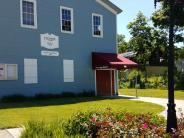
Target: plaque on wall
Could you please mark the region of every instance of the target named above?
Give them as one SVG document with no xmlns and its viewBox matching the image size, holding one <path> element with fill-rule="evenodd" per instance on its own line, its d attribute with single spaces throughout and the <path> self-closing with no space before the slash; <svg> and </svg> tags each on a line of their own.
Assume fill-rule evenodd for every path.
<svg viewBox="0 0 184 138">
<path fill-rule="evenodd" d="M 59 37 L 53 34 L 51 34 L 45 33 L 47 34 L 42 34 L 40 35 L 41 39 L 41 47 L 43 47 L 47 49 L 54 49 L 59 48 Z"/>
<path fill-rule="evenodd" d="M 44 56 L 56 56 L 54 57 L 59 56 L 59 52 L 57 51 L 41 51 L 41 55 Z"/>
</svg>

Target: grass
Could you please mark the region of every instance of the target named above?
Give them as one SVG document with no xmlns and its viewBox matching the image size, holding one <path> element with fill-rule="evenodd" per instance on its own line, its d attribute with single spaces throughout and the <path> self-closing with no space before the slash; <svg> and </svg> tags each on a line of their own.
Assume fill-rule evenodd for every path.
<svg viewBox="0 0 184 138">
<path fill-rule="evenodd" d="M 159 113 L 164 110 L 164 108 L 158 105 L 147 103 L 135 101 L 130 101 L 126 99 L 114 99 L 106 98 L 93 97 L 89 98 L 62 98 L 58 99 L 42 100 L 37 100 L 28 102 L 14 103 L 0 103 L 0 128 L 5 128 L 18 127 L 23 124 L 29 121 L 41 121 L 48 122 L 48 123 L 58 119 L 58 120 L 62 119 L 66 120 L 67 119 L 73 114 L 79 111 L 98 110 L 96 109 L 104 110 L 109 107 L 112 108 L 113 111 L 117 111 L 126 110 L 130 112 L 139 113 L 145 113 L 149 112 L 154 113 Z"/>
<path fill-rule="evenodd" d="M 49 123 L 41 122 L 35 122 L 34 121 L 26 123 L 25 128 L 26 129 L 22 132 L 21 137 L 22 138 L 86 138 L 85 136 L 79 135 L 72 136 L 68 136 L 65 134 L 65 130 L 63 124 L 63 122 L 58 121 Z"/>
<path fill-rule="evenodd" d="M 138 89 L 138 96 L 143 97 L 149 97 L 164 98 L 168 98 L 168 90 L 152 89 Z M 136 94 L 136 89 L 120 89 L 119 92 L 119 94 L 126 95 L 134 96 L 136 95 L 135 92 Z M 184 100 L 184 90 L 182 91 L 183 90 L 179 90 L 175 91 L 175 98 L 179 100 Z"/>
</svg>

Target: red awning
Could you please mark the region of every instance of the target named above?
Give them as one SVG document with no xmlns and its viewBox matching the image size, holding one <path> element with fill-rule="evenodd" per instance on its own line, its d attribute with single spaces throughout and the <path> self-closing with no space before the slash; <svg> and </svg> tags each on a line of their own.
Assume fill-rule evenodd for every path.
<svg viewBox="0 0 184 138">
<path fill-rule="evenodd" d="M 92 53 L 92 63 L 93 69 L 104 69 L 108 68 L 121 69 L 133 68 L 138 66 L 138 64 L 126 58 L 119 54 L 113 53 L 94 53 L 96 52 Z"/>
</svg>

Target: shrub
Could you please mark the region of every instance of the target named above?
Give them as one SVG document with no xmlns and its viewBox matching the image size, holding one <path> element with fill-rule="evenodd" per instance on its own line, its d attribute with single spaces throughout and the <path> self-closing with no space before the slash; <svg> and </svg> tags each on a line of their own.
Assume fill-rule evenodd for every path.
<svg viewBox="0 0 184 138">
<path fill-rule="evenodd" d="M 177 130 L 173 130 L 173 132 L 174 132 L 172 136 L 175 138 L 184 138 L 184 115 L 181 108 L 180 110 L 179 108 L 180 117 L 177 119 L 178 123 L 178 129 Z"/>
<path fill-rule="evenodd" d="M 145 87 L 145 73 L 140 71 L 132 70 L 128 75 L 128 79 L 129 83 L 128 88 L 135 88 L 136 86 L 135 87 L 136 83 L 139 84 L 139 88 L 144 89 Z"/>
<path fill-rule="evenodd" d="M 30 97 L 22 95 L 15 95 L 5 96 L 0 99 L 0 101 L 6 103 L 11 102 L 9 103 L 14 102 L 22 102 L 36 100 L 44 100 L 56 98 L 74 97 L 91 97 L 95 96 L 95 92 L 91 91 L 84 91 L 80 93 L 66 92 L 61 93 L 57 94 L 41 93 L 34 95 L 36 96 Z"/>
<path fill-rule="evenodd" d="M 24 126 L 24 130 L 22 134 L 21 138 L 83 138 L 87 137 L 92 138 L 141 138 L 183 138 L 184 136 L 184 116 L 181 111 L 181 116 L 178 120 L 178 130 L 173 130 L 172 134 L 165 134 L 166 127 L 165 129 L 166 124 L 164 118 L 151 114 L 136 114 L 123 111 L 124 112 L 114 112 L 113 113 L 111 109 L 107 109 L 105 112 L 99 111 L 80 112 L 72 116 L 69 120 L 65 122 L 61 121 L 57 121 L 47 124 L 43 122 L 38 122 L 30 121 Z"/>
<path fill-rule="evenodd" d="M 31 98 L 21 95 L 13 95 L 9 96 L 5 96 L 1 98 L 1 102 L 9 103 L 10 102 L 23 102 L 28 100 Z"/>
<path fill-rule="evenodd" d="M 32 96 L 33 101 L 34 99 L 39 100 L 46 100 L 44 99 L 48 100 L 46 99 L 58 98 L 62 98 L 63 97 L 62 94 L 51 94 L 47 93 L 49 94 L 45 93 L 46 94 L 42 93 L 38 93 L 40 94 L 36 94 L 33 98 Z"/>
<path fill-rule="evenodd" d="M 94 97 L 95 95 L 95 91 L 85 91 L 85 89 L 82 93 L 78 93 L 77 96 L 82 97 Z"/>
<path fill-rule="evenodd" d="M 152 77 L 148 77 L 147 80 L 147 88 L 167 88 L 167 83 L 163 76 L 150 76 Z"/>
<path fill-rule="evenodd" d="M 92 138 L 101 137 L 108 137 L 106 138 L 115 137 L 123 137 L 132 138 L 144 136 L 147 137 L 164 137 L 168 136 L 165 133 L 165 122 L 163 118 L 150 114 L 134 114 L 126 112 L 113 113 L 110 109 L 105 112 L 98 112 L 92 111 L 84 113 L 79 113 L 72 117 L 65 125 L 65 133 L 68 135 L 74 135 L 79 134 L 83 135 L 87 137 L 94 137 Z"/>
<path fill-rule="evenodd" d="M 61 97 L 76 97 L 78 95 L 72 92 L 63 92 L 61 95 Z"/>
<path fill-rule="evenodd" d="M 147 76 L 146 72 L 133 70 L 128 73 L 129 72 L 127 72 L 123 74 L 123 73 L 120 74 L 122 78 L 122 76 L 126 79 L 120 79 L 120 84 L 121 88 L 135 88 L 136 86 L 136 80 L 139 87 L 136 87 L 141 89 L 150 88 L 155 88 L 166 89 L 167 87 L 167 79 L 166 75 L 158 76 L 153 75 L 151 76 Z M 129 73 L 128 74 L 128 75 L 125 74 Z M 125 77 L 126 76 L 128 77 Z"/>
<path fill-rule="evenodd" d="M 61 121 L 57 121 L 47 124 L 43 122 L 41 122 L 29 121 L 24 127 L 23 134 L 22 132 L 21 138 L 83 138 L 83 136 L 81 135 L 70 136 L 70 137 L 65 134 L 63 128 L 63 122 Z"/>
<path fill-rule="evenodd" d="M 182 90 L 184 90 L 184 84 L 183 86 L 184 82 L 184 73 L 178 72 L 177 72 L 175 76 L 175 80 L 176 84 L 175 82 L 176 86 L 175 84 L 175 89 Z"/>
</svg>

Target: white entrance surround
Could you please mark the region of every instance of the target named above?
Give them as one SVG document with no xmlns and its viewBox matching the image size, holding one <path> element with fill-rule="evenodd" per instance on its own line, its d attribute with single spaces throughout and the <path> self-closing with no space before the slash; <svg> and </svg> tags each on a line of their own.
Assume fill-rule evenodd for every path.
<svg viewBox="0 0 184 138">
<path fill-rule="evenodd" d="M 112 70 L 110 70 L 110 74 L 111 86 L 111 97 L 113 95 L 112 92 L 113 91 L 112 88 L 113 90 L 112 86 L 113 88 L 112 83 Z"/>
<path fill-rule="evenodd" d="M 118 95 L 119 83 L 119 72 L 120 71 L 116 70 L 116 95 Z"/>
<path fill-rule="evenodd" d="M 95 76 L 95 96 L 97 96 L 97 92 L 96 79 L 96 69 L 94 70 Z"/>
</svg>

